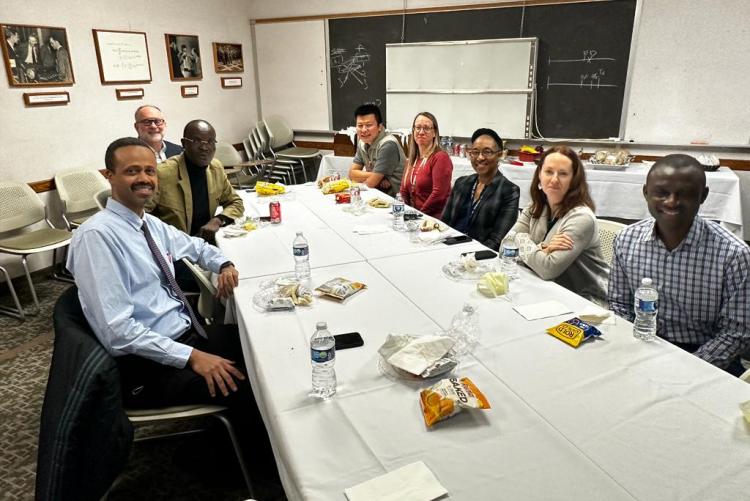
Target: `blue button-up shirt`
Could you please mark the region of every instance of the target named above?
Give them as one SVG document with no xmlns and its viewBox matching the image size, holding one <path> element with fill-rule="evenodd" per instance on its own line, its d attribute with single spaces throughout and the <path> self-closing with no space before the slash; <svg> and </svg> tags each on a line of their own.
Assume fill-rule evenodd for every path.
<svg viewBox="0 0 750 501">
<path fill-rule="evenodd" d="M 696 216 L 689 232 L 676 248 L 669 252 L 655 232 L 655 223 L 652 217 L 626 228 L 617 236 L 611 271 L 608 295 L 610 306 L 617 315 L 632 321 L 634 317 L 634 294 L 644 277 L 651 278 L 659 293 L 657 324 L 657 335 L 672 342 L 701 345 L 695 354 L 703 359 L 725 369 L 750 343 L 750 248 L 719 225 Z"/>
<path fill-rule="evenodd" d="M 74 232 L 68 256 L 67 267 L 74 276 L 83 312 L 99 340 L 112 356 L 135 354 L 160 363 L 180 368 L 184 367 L 192 351 L 191 347 L 174 341 L 190 328 L 191 320 L 182 303 L 174 294 L 149 248 L 141 227 L 147 225 L 157 245 L 174 273 L 173 261 L 185 258 L 212 272 L 219 272 L 220 266 L 229 260 L 217 249 L 201 239 L 192 237 L 148 214 L 142 218 L 119 202 L 109 199 L 105 210 L 96 214 Z"/>
</svg>

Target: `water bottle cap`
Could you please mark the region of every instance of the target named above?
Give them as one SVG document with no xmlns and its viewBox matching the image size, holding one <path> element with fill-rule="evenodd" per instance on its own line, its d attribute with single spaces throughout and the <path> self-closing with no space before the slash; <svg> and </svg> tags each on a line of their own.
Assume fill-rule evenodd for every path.
<svg viewBox="0 0 750 501">
<path fill-rule="evenodd" d="M 304 233 L 301 231 L 297 231 L 296 234 L 298 236 L 300 236 Z"/>
<path fill-rule="evenodd" d="M 473 304 L 469 303 L 465 303 L 463 307 L 463 311 L 469 313 L 474 313 L 476 310 L 476 308 Z"/>
<path fill-rule="evenodd" d="M 643 278 L 641 283 L 645 286 L 649 286 L 652 285 L 653 282 L 651 278 L 646 277 L 644 278 Z"/>
<path fill-rule="evenodd" d="M 326 330 L 327 328 L 327 322 L 317 322 L 316 326 L 316 330 Z"/>
</svg>

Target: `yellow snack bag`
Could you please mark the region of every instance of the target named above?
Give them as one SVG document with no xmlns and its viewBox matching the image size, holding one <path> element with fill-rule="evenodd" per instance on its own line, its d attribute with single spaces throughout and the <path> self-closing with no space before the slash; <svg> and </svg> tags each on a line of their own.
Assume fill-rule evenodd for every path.
<svg viewBox="0 0 750 501">
<path fill-rule="evenodd" d="M 576 317 L 545 330 L 546 332 L 555 337 L 572 346 L 577 348 L 582 342 L 591 337 L 601 336 L 601 332 L 595 327 L 583 321 Z"/>
<path fill-rule="evenodd" d="M 458 413 L 464 408 L 489 409 L 490 405 L 487 399 L 469 378 L 464 377 L 460 379 L 456 378 L 443 379 L 434 385 L 420 392 L 420 404 L 425 422 L 429 428 L 438 422 L 449 418 Z"/>
</svg>

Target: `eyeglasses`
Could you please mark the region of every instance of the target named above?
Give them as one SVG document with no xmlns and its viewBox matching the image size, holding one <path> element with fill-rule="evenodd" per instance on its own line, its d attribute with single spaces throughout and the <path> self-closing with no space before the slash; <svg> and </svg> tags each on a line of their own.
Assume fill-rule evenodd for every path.
<svg viewBox="0 0 750 501">
<path fill-rule="evenodd" d="M 164 124 L 166 120 L 157 118 L 155 119 L 144 119 L 137 122 L 140 124 L 146 126 L 154 125 L 156 126 L 160 126 Z"/>
<path fill-rule="evenodd" d="M 431 126 L 416 126 L 414 127 L 413 128 L 414 132 L 426 132 L 424 133 L 432 132 L 435 128 Z"/>
<path fill-rule="evenodd" d="M 472 148 L 473 149 L 467 149 L 467 154 L 472 158 L 476 158 L 481 154 L 484 158 L 490 157 L 499 153 L 500 153 L 500 150 L 493 150 L 486 148 L 481 150 Z"/>
<path fill-rule="evenodd" d="M 199 146 L 214 147 L 217 143 L 217 141 L 212 139 L 207 141 L 203 140 L 199 140 L 188 138 L 184 138 L 182 139 L 189 142 Z"/>
</svg>

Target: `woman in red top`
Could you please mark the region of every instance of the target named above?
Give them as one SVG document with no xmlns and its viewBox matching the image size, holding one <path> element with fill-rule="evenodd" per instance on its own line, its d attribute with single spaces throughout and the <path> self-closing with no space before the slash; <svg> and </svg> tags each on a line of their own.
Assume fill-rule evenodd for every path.
<svg viewBox="0 0 750 501">
<path fill-rule="evenodd" d="M 439 143 L 440 136 L 436 118 L 430 112 L 420 112 L 414 119 L 409 146 L 409 156 L 400 190 L 401 196 L 406 204 L 432 217 L 440 218 L 451 191 L 452 163 L 448 154 L 440 148 Z"/>
</svg>

